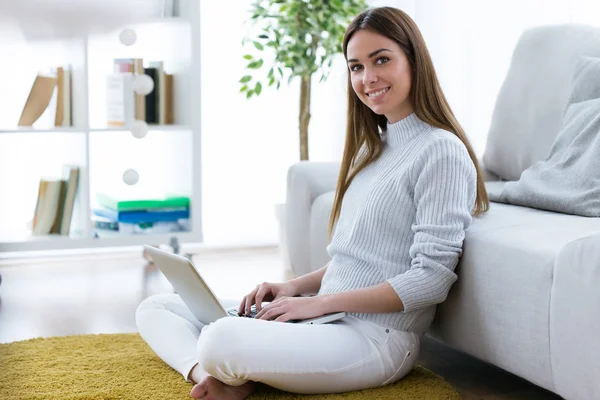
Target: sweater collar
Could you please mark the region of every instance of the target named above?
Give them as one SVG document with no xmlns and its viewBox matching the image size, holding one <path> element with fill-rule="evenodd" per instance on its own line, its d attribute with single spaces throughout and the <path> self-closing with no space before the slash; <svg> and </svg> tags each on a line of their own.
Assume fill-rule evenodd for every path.
<svg viewBox="0 0 600 400">
<path fill-rule="evenodd" d="M 386 131 L 384 135 L 388 144 L 391 146 L 399 146 L 407 143 L 418 135 L 424 132 L 429 126 L 427 123 L 421 120 L 413 113 L 397 122 L 390 124 L 388 121 Z"/>
</svg>

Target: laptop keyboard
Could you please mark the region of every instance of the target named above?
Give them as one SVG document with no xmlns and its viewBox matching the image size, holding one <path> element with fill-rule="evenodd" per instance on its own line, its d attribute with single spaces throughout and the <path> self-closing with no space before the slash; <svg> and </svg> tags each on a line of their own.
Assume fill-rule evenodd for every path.
<svg viewBox="0 0 600 400">
<path fill-rule="evenodd" d="M 254 318 L 258 312 L 257 313 L 256 306 L 257 305 L 252 305 L 251 307 L 251 311 L 249 316 L 243 315 L 245 314 L 239 315 L 238 312 L 238 308 L 234 308 L 230 309 L 227 310 L 227 313 L 232 316 L 237 317 Z"/>
</svg>

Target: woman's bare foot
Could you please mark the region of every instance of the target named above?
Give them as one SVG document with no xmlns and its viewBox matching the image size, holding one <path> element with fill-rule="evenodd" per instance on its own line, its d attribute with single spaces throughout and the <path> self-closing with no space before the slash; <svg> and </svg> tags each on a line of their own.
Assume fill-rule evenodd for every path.
<svg viewBox="0 0 600 400">
<path fill-rule="evenodd" d="M 247 398 L 254 389 L 256 383 L 250 381 L 240 386 L 230 386 L 223 383 L 211 376 L 207 376 L 199 383 L 194 386 L 190 392 L 190 396 L 195 399 L 212 400 L 242 400 Z"/>
<path fill-rule="evenodd" d="M 210 376 L 198 365 L 200 364 L 196 364 L 189 373 L 188 378 L 190 380 L 195 384 L 201 382 L 206 376 Z"/>
</svg>

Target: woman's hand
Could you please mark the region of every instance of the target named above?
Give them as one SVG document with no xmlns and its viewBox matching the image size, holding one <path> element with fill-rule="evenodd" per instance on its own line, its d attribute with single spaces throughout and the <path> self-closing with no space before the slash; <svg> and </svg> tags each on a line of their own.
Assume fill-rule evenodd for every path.
<svg viewBox="0 0 600 400">
<path fill-rule="evenodd" d="M 323 303 L 320 296 L 312 297 L 285 297 L 277 299 L 264 307 L 255 317 L 255 319 L 273 320 L 280 322 L 285 322 L 290 320 L 307 319 L 321 316 L 326 313 Z"/>
<path fill-rule="evenodd" d="M 291 282 L 279 283 L 274 283 L 264 282 L 264 283 L 257 285 L 256 288 L 243 298 L 239 307 L 238 312 L 240 314 L 250 315 L 252 305 L 256 304 L 257 311 L 262 311 L 262 301 L 272 301 L 277 300 L 283 297 L 292 297 L 298 294 L 295 287 Z"/>
</svg>

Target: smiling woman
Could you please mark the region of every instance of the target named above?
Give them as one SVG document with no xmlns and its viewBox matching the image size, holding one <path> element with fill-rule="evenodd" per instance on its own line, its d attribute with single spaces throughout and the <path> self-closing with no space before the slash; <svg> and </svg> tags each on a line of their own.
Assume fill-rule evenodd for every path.
<svg viewBox="0 0 600 400">
<path fill-rule="evenodd" d="M 389 38 L 369 30 L 359 30 L 348 44 L 347 53 L 351 81 L 353 90 L 363 103 L 369 106 L 376 114 L 385 115 L 390 124 L 396 122 L 407 116 L 413 111 L 410 94 L 412 76 L 410 62 L 398 44 Z"/>
<path fill-rule="evenodd" d="M 421 336 L 430 326 L 438 304 L 444 301 L 457 276 L 454 272 L 472 216 L 483 211 L 488 205 L 476 160 L 460 126 L 454 117 L 439 87 L 431 61 L 418 29 L 404 12 L 391 8 L 375 8 L 358 15 L 345 31 L 343 48 L 349 68 L 347 132 L 342 168 L 331 222 L 337 224 L 328 249 L 331 261 L 321 269 L 282 284 L 264 283 L 257 286 L 240 304 L 238 311 L 248 314 L 255 303 L 258 311 L 254 318 L 221 318 L 206 325 L 197 320 L 178 295 L 154 296 L 143 301 L 137 310 L 136 319 L 141 335 L 161 358 L 195 385 L 190 394 L 197 399 L 244 399 L 255 389 L 254 382 L 261 382 L 289 392 L 309 394 L 337 393 L 383 386 L 402 380 L 414 367 L 419 353 Z M 333 323 L 311 325 L 285 322 L 318 317 L 333 313 L 347 313 L 346 317 Z M 302 295 L 317 293 L 313 298 Z"/>
<path fill-rule="evenodd" d="M 353 179 L 362 169 L 380 157 L 382 149 L 381 134 L 388 130 L 388 124 L 393 124 L 412 114 L 420 120 L 432 126 L 452 133 L 463 143 L 476 169 L 477 175 L 477 193 L 473 215 L 478 215 L 488 210 L 489 202 L 476 156 L 463 129 L 456 119 L 443 93 L 430 55 L 420 30 L 410 16 L 401 10 L 390 7 L 381 7 L 366 11 L 355 18 L 347 29 L 343 43 L 343 51 L 349 67 L 348 86 L 348 111 L 345 148 L 330 223 L 330 234 L 338 220 L 344 195 Z"/>
</svg>

